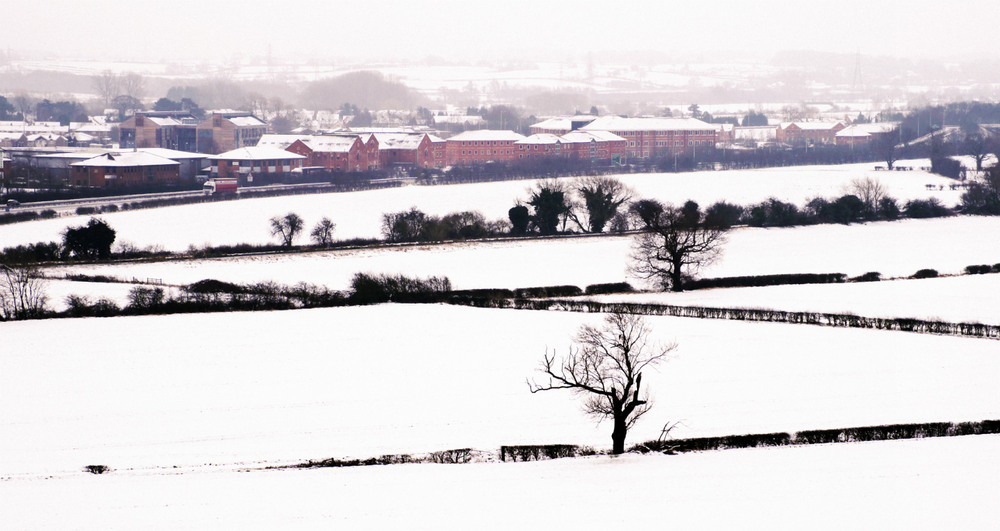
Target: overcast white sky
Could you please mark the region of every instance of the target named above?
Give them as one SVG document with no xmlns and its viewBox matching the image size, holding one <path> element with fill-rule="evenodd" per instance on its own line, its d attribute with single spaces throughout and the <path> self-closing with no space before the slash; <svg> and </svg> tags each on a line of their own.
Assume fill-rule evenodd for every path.
<svg viewBox="0 0 1000 531">
<path fill-rule="evenodd" d="M 997 48 L 994 26 L 1000 12 L 998 0 L 910 1 L 851 0 L 826 1 L 668 0 L 510 0 L 495 2 L 472 0 L 300 0 L 292 2 L 249 0 L 96 0 L 4 0 L 0 46 L 14 50 L 43 50 L 68 56 L 98 59 L 139 58 L 153 60 L 189 59 L 224 60 L 238 54 L 263 56 L 270 47 L 275 57 L 295 56 L 369 58 L 422 58 L 430 55 L 459 59 L 502 55 L 506 50 L 542 57 L 577 55 L 608 50 L 653 50 L 684 53 L 699 49 L 773 52 L 781 50 L 811 50 L 907 57 L 995 56 Z"/>
</svg>

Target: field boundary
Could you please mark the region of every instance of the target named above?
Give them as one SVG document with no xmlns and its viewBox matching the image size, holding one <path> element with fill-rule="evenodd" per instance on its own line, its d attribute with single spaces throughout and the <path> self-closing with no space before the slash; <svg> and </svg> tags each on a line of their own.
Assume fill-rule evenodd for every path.
<svg viewBox="0 0 1000 531">
<path fill-rule="evenodd" d="M 975 323 L 957 323 L 906 318 L 892 318 L 870 317 L 847 314 L 736 308 L 721 308 L 643 303 L 606 303 L 583 300 L 555 299 L 517 299 L 453 298 L 449 303 L 479 307 L 510 309 L 577 312 L 586 313 L 606 313 L 616 309 L 631 314 L 745 321 L 811 325 L 844 328 L 872 329 L 1000 340 L 1000 326 Z"/>
</svg>

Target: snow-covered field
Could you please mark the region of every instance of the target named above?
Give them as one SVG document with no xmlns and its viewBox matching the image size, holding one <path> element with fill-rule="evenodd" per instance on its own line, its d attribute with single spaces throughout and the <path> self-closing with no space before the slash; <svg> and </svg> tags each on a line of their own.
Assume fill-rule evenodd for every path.
<svg viewBox="0 0 1000 531">
<path fill-rule="evenodd" d="M 468 447 L 494 451 L 502 444 L 568 443 L 609 448 L 610 427 L 587 418 L 570 392 L 530 393 L 526 384 L 546 351 L 565 352 L 580 324 L 599 324 L 600 315 L 465 308 L 440 305 L 383 305 L 290 311 L 0 322 L 0 522 L 13 529 L 162 529 L 275 528 L 428 529 L 595 528 L 634 523 L 696 528 L 992 528 L 1000 516 L 1000 435 L 673 455 L 602 457 L 519 464 L 417 465 L 315 470 L 243 470 L 331 457 L 367 457 Z M 672 435 L 686 437 L 933 421 L 1000 419 L 998 342 L 989 340 L 795 325 L 650 317 L 656 341 L 679 343 L 670 360 L 642 380 L 654 392 L 655 408 L 630 432 L 629 445 L 657 437 L 665 423 L 680 422 Z M 85 273 L 184 284 L 207 278 L 238 282 L 310 282 L 342 290 L 357 271 L 449 276 L 457 289 L 630 281 L 626 273 L 629 237 L 584 237 L 239 257 L 211 260 L 49 267 L 47 274 Z M 803 272 L 880 273 L 903 278 L 924 267 L 955 275 L 968 265 L 1000 263 L 1000 218 L 959 217 L 946 219 L 732 231 L 721 260 L 700 273 L 705 277 Z M 380 213 L 415 206 L 435 215 L 470 208 L 501 218 L 530 183 L 516 182 L 278 198 L 108 214 L 121 240 L 182 250 L 191 245 L 267 241 L 267 218 L 295 210 L 311 224 L 324 215 L 337 222 L 339 238 L 378 235 Z M 739 306 L 933 318 L 998 324 L 1000 274 L 860 284 L 736 289 L 627 296 L 680 304 Z M 871 165 L 625 177 L 642 195 L 667 200 L 754 202 L 771 195 L 798 203 L 816 195 L 833 196 Z M 57 238 L 60 229 L 86 221 L 82 217 L 10 225 L 0 229 L 0 247 Z M 935 178 L 916 171 L 878 174 L 899 199 L 936 195 L 952 205 L 959 193 L 924 189 Z M 57 308 L 68 293 L 124 300 L 132 285 L 52 281 L 47 289 Z M 98 477 L 81 471 L 85 465 L 108 465 L 114 471 Z"/>
<path fill-rule="evenodd" d="M 709 289 L 677 293 L 648 293 L 595 296 L 586 298 L 605 302 L 630 302 L 729 308 L 747 308 L 830 313 L 850 313 L 872 317 L 903 317 L 954 322 L 977 322 L 987 324 L 1000 325 L 1000 274 L 970 275 L 917 280 L 907 279 L 878 282 L 835 284 L 791 285 L 743 288 Z"/>
<path fill-rule="evenodd" d="M 602 457 L 515 464 L 425 465 L 239 473 L 230 471 L 184 474 L 77 476 L 62 479 L 0 482 L 0 511 L 10 529 L 308 529 L 407 530 L 616 529 L 625 526 L 689 529 L 993 529 L 1000 518 L 1000 435 L 938 439 L 742 450 L 671 456 Z"/>
<path fill-rule="evenodd" d="M 462 210 L 479 210 L 489 219 L 506 219 L 508 210 L 519 200 L 527 199 L 531 181 L 511 181 L 496 183 L 443 186 L 412 186 L 394 189 L 349 193 L 275 197 L 111 213 L 101 215 L 118 233 L 118 239 L 142 246 L 158 245 L 168 250 L 182 251 L 193 245 L 276 242 L 269 234 L 269 218 L 292 211 L 300 214 L 309 229 L 323 217 L 328 217 L 337 224 L 335 238 L 380 237 L 382 214 L 417 207 L 430 214 L 441 215 Z M 873 172 L 874 163 L 833 166 L 811 166 L 671 174 L 630 174 L 619 177 L 635 189 L 638 197 L 649 197 L 677 204 L 692 198 L 705 207 L 718 200 L 739 204 L 750 204 L 774 197 L 801 205 L 816 196 L 836 197 L 846 193 L 849 183 L 856 178 L 877 177 L 899 201 L 937 196 L 947 206 L 959 202 L 961 192 L 947 189 L 954 181 L 918 170 L 906 172 Z M 72 216 L 4 226 L 0 232 L 0 247 L 43 241 L 61 241 L 61 233 L 68 227 L 84 225 L 89 217 Z M 899 162 L 917 167 L 928 165 L 925 160 Z M 944 186 L 945 190 L 927 190 L 925 184 Z"/>
<path fill-rule="evenodd" d="M 348 288 L 351 277 L 361 271 L 396 273 L 418 276 L 448 276 L 456 289 L 492 287 L 501 288 L 572 284 L 584 287 L 590 284 L 628 280 L 639 286 L 640 282 L 628 276 L 627 266 L 631 237 L 600 237 L 492 242 L 471 242 L 449 245 L 334 251 L 285 255 L 279 254 L 206 260 L 84 265 L 49 268 L 47 274 L 57 276 L 72 273 L 109 276 L 125 279 L 159 279 L 168 284 L 188 284 L 208 278 L 237 282 L 275 281 L 290 284 L 302 281 L 339 289 Z M 934 268 L 943 274 L 957 274 L 968 265 L 1000 263 L 1000 248 L 983 242 L 1000 242 L 1000 217 L 962 217 L 952 218 L 790 228 L 743 228 L 731 231 L 721 259 L 701 272 L 701 277 L 712 277 L 788 273 L 843 273 L 856 276 L 873 270 L 887 277 L 905 277 L 923 268 Z"/>
<path fill-rule="evenodd" d="M 324 522 L 357 528 L 508 527 L 552 524 L 558 514 L 593 514 L 594 522 L 612 522 L 611 508 L 583 511 L 590 489 L 619 495 L 626 486 L 640 487 L 632 522 L 660 522 L 665 512 L 690 523 L 751 522 L 783 507 L 780 527 L 808 518 L 824 507 L 845 518 L 871 517 L 875 523 L 956 521 L 978 527 L 995 515 L 998 436 L 800 448 L 736 451 L 677 457 L 598 458 L 534 464 L 412 465 L 357 469 L 237 473 L 240 469 L 329 457 L 362 457 L 463 447 L 495 450 L 500 444 L 571 443 L 607 448 L 610 428 L 583 416 L 577 399 L 565 391 L 531 395 L 526 386 L 546 348 L 564 352 L 580 323 L 598 323 L 600 315 L 475 309 L 432 305 L 385 305 L 356 308 L 3 323 L 5 350 L 0 359 L 0 500 L 6 524 L 16 528 L 117 528 L 310 527 Z M 655 408 L 630 434 L 629 443 L 655 438 L 666 421 L 682 421 L 673 434 L 679 437 L 909 422 L 977 420 L 1000 417 L 1000 359 L 995 341 L 859 330 L 657 317 L 650 318 L 657 340 L 678 342 L 673 358 L 643 379 L 654 393 Z M 91 476 L 80 469 L 96 463 L 113 468 L 111 475 Z"/>
<path fill-rule="evenodd" d="M 21 478 L 72 473 L 91 463 L 154 472 L 157 467 L 283 463 L 335 456 L 362 457 L 466 447 L 495 450 L 500 444 L 571 443 L 608 447 L 610 427 L 585 418 L 572 394 L 559 392 L 532 395 L 525 384 L 547 349 L 564 352 L 580 324 L 600 322 L 600 315 L 463 308 L 433 305 L 385 305 L 313 310 L 58 320 L 4 323 L 4 354 L 0 367 L 0 476 Z M 658 317 L 650 319 L 658 341 L 680 344 L 670 361 L 645 377 L 657 407 L 629 436 L 632 443 L 655 438 L 666 421 L 681 421 L 676 437 L 781 431 L 905 422 L 977 420 L 1000 417 L 1000 399 L 995 384 L 1000 374 L 996 341 L 862 330 Z"/>
</svg>

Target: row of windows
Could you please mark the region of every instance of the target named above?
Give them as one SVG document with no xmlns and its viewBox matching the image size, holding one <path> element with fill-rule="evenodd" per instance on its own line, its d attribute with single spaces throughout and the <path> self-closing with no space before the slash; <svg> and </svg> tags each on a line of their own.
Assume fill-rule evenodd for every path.
<svg viewBox="0 0 1000 531">
<path fill-rule="evenodd" d="M 462 141 L 461 144 L 463 146 L 495 146 L 510 145 L 513 141 Z"/>
<path fill-rule="evenodd" d="M 509 155 L 512 153 L 511 150 L 467 150 L 469 151 L 463 150 L 461 152 L 462 155 L 501 155 L 505 154 Z"/>
</svg>

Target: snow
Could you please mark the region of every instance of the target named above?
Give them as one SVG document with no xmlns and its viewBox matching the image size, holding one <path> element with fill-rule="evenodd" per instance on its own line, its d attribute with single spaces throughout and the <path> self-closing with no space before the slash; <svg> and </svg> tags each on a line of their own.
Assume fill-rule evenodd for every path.
<svg viewBox="0 0 1000 531">
<path fill-rule="evenodd" d="M 838 529 L 857 526 L 876 529 L 991 529 L 1000 515 L 998 477 L 1000 470 L 1000 435 L 839 445 L 739 450 L 670 456 L 624 456 L 509 464 L 427 465 L 257 472 L 224 472 L 187 475 L 80 475 L 55 481 L 20 481 L 0 483 L 0 505 L 7 525 L 19 529 L 99 528 L 104 529 L 310 529 L 339 527 L 362 530 L 407 529 L 615 529 L 627 524 L 695 529 Z M 44 511 L 37 503 L 46 499 Z"/>
<path fill-rule="evenodd" d="M 167 250 L 182 251 L 193 245 L 275 242 L 270 235 L 269 218 L 292 211 L 298 213 L 309 228 L 325 216 L 337 224 L 335 238 L 380 237 L 382 214 L 417 207 L 428 214 L 441 215 L 464 210 L 479 210 L 489 219 L 507 219 L 507 212 L 516 201 L 528 199 L 532 181 L 509 181 L 505 182 L 444 186 L 415 186 L 360 192 L 263 198 L 101 214 L 118 232 L 118 239 L 160 246 Z M 934 197 L 949 205 L 958 204 L 962 191 L 948 188 L 955 181 L 918 170 L 903 172 L 875 172 L 873 163 L 836 166 L 814 166 L 669 174 L 627 174 L 618 177 L 634 188 L 638 197 L 646 197 L 679 204 L 691 198 L 704 207 L 720 200 L 747 205 L 772 197 L 802 205 L 815 196 L 833 198 L 844 194 L 853 178 L 875 177 L 887 187 L 891 195 L 901 201 Z M 39 241 L 60 241 L 62 230 L 87 223 L 85 215 L 5 225 L 0 233 L 0 248 Z M 917 160 L 897 164 L 918 167 L 929 165 Z M 926 184 L 942 186 L 943 190 L 927 190 Z"/>
<path fill-rule="evenodd" d="M 20 479 L 70 474 L 91 463 L 152 473 L 162 468 L 237 467 L 297 462 L 334 456 L 364 457 L 468 447 L 493 451 L 503 444 L 572 443 L 607 448 L 610 428 L 583 416 L 578 400 L 564 392 L 530 394 L 524 379 L 533 376 L 546 349 L 562 352 L 581 323 L 599 323 L 601 315 L 464 308 L 435 305 L 384 305 L 297 311 L 74 319 L 4 323 L 5 349 L 0 368 L 0 477 Z M 906 422 L 979 420 L 1000 417 L 1000 403 L 995 386 L 1000 370 L 996 341 L 865 330 L 657 317 L 649 318 L 657 343 L 678 342 L 669 362 L 643 376 L 656 401 L 653 411 L 630 432 L 630 444 L 655 438 L 666 421 L 682 421 L 675 437 L 799 430 Z"/>
<path fill-rule="evenodd" d="M 708 289 L 676 293 L 649 293 L 596 296 L 588 298 L 604 302 L 629 302 L 731 308 L 760 308 L 777 310 L 831 313 L 850 313 L 870 317 L 902 317 L 953 322 L 976 322 L 1000 326 L 1000 275 L 992 274 L 924 279 L 838 284 L 789 285 L 745 288 Z"/>
<path fill-rule="evenodd" d="M 644 283 L 628 276 L 627 267 L 632 240 L 630 236 L 581 237 L 583 238 L 468 242 L 449 245 L 418 245 L 393 248 L 348 250 L 235 257 L 222 259 L 59 266 L 47 270 L 48 275 L 59 276 L 69 273 L 112 276 L 122 279 L 159 279 L 168 284 L 188 284 L 207 278 L 239 282 L 275 281 L 289 283 L 301 281 L 345 290 L 356 272 L 401 273 L 412 276 L 448 276 L 456 289 L 521 287 L 572 284 L 583 288 L 590 284 L 628 281 L 640 288 Z M 702 278 L 787 273 L 843 273 L 854 277 L 874 270 L 886 277 L 906 277 L 923 268 L 933 268 L 944 274 L 959 274 L 967 265 L 1000 263 L 1000 250 L 982 243 L 1000 238 L 1000 217 L 957 217 L 951 218 L 845 225 L 822 225 L 782 229 L 745 228 L 732 231 L 719 261 L 700 272 Z M 953 299 L 949 296 L 936 302 L 950 307 Z"/>
</svg>

